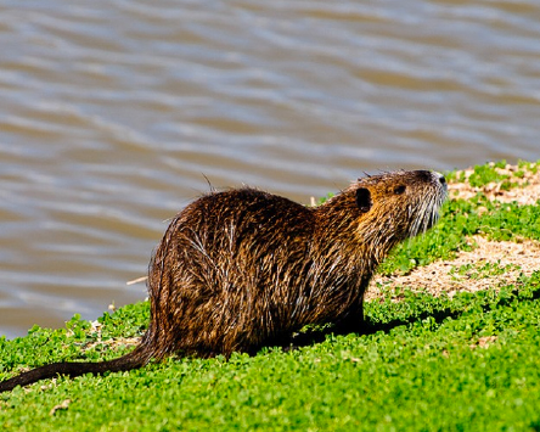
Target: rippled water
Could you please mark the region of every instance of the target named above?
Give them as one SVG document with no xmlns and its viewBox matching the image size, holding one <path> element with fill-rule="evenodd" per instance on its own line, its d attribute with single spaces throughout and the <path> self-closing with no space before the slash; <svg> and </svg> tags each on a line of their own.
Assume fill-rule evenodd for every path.
<svg viewBox="0 0 540 432">
<path fill-rule="evenodd" d="M 216 188 L 247 183 L 302 201 L 341 188 L 365 170 L 426 167 L 443 170 L 504 158 L 511 161 L 540 159 L 540 4 L 536 0 L 522 1 L 322 1 L 106 1 L 13 0 L 0 3 L 0 333 L 11 337 L 24 334 L 34 324 L 57 327 L 78 311 L 86 318 L 98 317 L 113 300 L 117 306 L 145 298 L 145 285 L 125 286 L 125 281 L 144 275 L 151 252 L 166 226 L 165 220 L 208 187 L 206 177 Z"/>
</svg>

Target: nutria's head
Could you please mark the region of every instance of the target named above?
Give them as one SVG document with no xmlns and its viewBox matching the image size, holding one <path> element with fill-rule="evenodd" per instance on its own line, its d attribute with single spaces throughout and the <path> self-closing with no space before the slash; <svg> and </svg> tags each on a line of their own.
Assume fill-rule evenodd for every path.
<svg viewBox="0 0 540 432">
<path fill-rule="evenodd" d="M 393 236 L 399 241 L 425 231 L 433 226 L 438 219 L 440 207 L 446 198 L 447 188 L 444 176 L 435 172 L 423 170 L 416 171 L 402 171 L 367 177 L 360 179 L 353 187 L 356 203 L 362 214 L 358 221 L 360 231 L 370 224 L 376 225 L 388 235 Z"/>
<path fill-rule="evenodd" d="M 377 254 L 385 255 L 396 243 L 425 231 L 433 226 L 438 219 L 439 210 L 447 195 L 447 188 L 445 179 L 440 173 L 424 170 L 400 171 L 368 176 L 360 179 L 320 208 L 321 212 L 325 214 L 326 223 L 334 229 L 353 232 L 358 244 L 369 245 L 370 249 L 379 249 Z M 339 226 L 333 224 L 330 219 L 343 218 Z"/>
</svg>

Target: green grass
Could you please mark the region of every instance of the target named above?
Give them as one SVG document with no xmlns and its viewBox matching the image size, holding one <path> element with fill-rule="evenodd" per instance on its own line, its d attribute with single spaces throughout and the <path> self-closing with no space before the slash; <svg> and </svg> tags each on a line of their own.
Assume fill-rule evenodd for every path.
<svg viewBox="0 0 540 432">
<path fill-rule="evenodd" d="M 167 431 L 171 430 L 382 431 L 540 431 L 540 270 L 500 289 L 438 297 L 412 292 L 411 287 L 385 288 L 382 299 L 366 304 L 367 324 L 364 334 L 333 335 L 329 329 L 311 329 L 304 334 L 310 342 L 295 350 L 285 352 L 278 348 L 264 349 L 255 356 L 235 355 L 228 361 L 222 358 L 205 360 L 175 358 L 134 371 L 98 377 L 86 376 L 75 379 L 59 378 L 54 384 L 49 380 L 0 395 L 0 430 L 13 431 Z M 441 258 L 451 258 L 457 251 L 469 247 L 465 236 L 481 234 L 495 240 L 540 239 L 540 206 L 495 205 L 478 197 L 470 201 L 452 201 L 445 206 L 443 219 L 435 230 L 398 248 L 381 270 L 387 273 L 405 271 Z M 0 337 L 0 380 L 11 376 L 21 367 L 29 367 L 63 359 L 90 359 L 113 358 L 132 348 L 101 343 L 89 323 L 74 317 L 63 329 L 51 330 L 34 327 L 27 337 L 10 341 Z M 101 318 L 103 340 L 143 334 L 148 318 L 148 304 L 143 302 L 120 309 Z M 506 271 L 504 266 L 485 264 L 479 266 L 463 266 L 452 269 L 457 274 L 472 274 L 478 278 Z"/>
</svg>

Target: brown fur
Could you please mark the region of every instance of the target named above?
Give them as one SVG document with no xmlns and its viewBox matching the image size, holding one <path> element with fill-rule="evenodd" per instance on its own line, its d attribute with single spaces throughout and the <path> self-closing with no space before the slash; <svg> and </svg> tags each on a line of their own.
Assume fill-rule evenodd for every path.
<svg viewBox="0 0 540 432">
<path fill-rule="evenodd" d="M 208 194 L 190 204 L 173 219 L 157 249 L 149 269 L 149 289 L 151 305 L 151 322 L 141 344 L 134 352 L 110 362 L 92 363 L 58 363 L 33 370 L 0 384 L 0 392 L 60 373 L 73 376 L 88 372 L 100 373 L 106 370 L 126 370 L 141 366 L 153 358 L 159 359 L 173 352 L 204 357 L 220 354 L 227 356 L 236 351 L 254 353 L 261 347 L 283 342 L 306 324 L 334 323 L 340 331 L 361 330 L 363 295 L 375 268 L 396 244 L 429 228 L 436 222 L 439 207 L 446 197 L 446 185 L 442 176 L 428 171 L 402 171 L 363 178 L 319 207 L 309 208 L 282 197 L 248 188 Z"/>
</svg>

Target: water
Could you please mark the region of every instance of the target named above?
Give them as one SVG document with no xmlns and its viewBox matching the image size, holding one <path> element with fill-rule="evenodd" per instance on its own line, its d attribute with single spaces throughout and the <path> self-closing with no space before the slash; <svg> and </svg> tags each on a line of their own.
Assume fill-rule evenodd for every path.
<svg viewBox="0 0 540 432">
<path fill-rule="evenodd" d="M 95 319 L 113 302 L 118 306 L 146 298 L 144 283 L 128 287 L 124 282 L 145 274 L 151 252 L 166 227 L 166 220 L 208 188 L 207 179 L 218 188 L 248 183 L 302 202 L 341 188 L 364 171 L 419 167 L 447 170 L 504 158 L 510 161 L 540 159 L 540 4 L 536 1 L 353 1 L 178 1 L 115 1 L 5 0 L 0 5 L 0 333 L 12 337 L 23 335 L 34 324 L 58 328 L 75 313 Z"/>
</svg>

